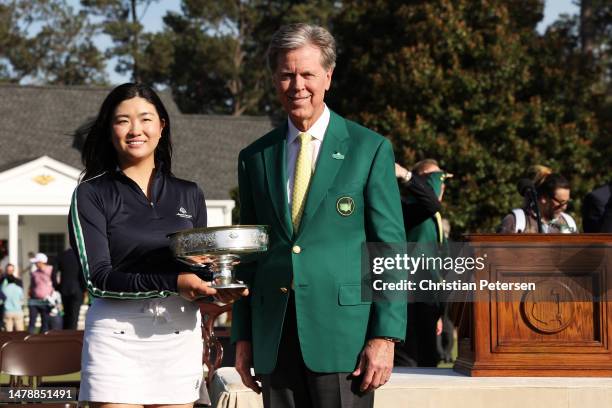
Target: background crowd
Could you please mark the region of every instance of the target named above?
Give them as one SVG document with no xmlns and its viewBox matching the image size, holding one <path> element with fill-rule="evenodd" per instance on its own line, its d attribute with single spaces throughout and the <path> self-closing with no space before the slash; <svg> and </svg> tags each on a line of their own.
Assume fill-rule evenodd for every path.
<svg viewBox="0 0 612 408">
<path fill-rule="evenodd" d="M 31 333 L 43 333 L 49 330 L 73 330 L 77 329 L 81 305 L 88 299 L 85 284 L 76 255 L 72 249 L 68 248 L 58 256 L 51 259 L 44 253 L 30 253 L 29 265 L 21 271 L 16 271 L 15 266 L 5 261 L 0 276 L 0 330 L 9 331 L 20 331 L 27 330 Z"/>
</svg>

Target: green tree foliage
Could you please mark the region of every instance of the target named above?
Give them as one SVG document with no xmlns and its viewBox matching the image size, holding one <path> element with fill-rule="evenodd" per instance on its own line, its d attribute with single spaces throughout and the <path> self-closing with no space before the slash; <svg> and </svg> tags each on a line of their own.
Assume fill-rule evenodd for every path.
<svg viewBox="0 0 612 408">
<path fill-rule="evenodd" d="M 34 1 L 20 0 L 0 4 L 0 80 L 15 82 L 39 83 L 73 85 L 86 84 L 99 84 L 105 81 L 103 57 L 92 41 L 94 29 L 88 22 L 86 14 L 82 12 L 77 13 L 63 0 L 50 0 Z"/>
<path fill-rule="evenodd" d="M 303 21 L 326 24 L 337 8 L 333 1 L 325 0 L 309 1 L 218 0 L 183 0 L 180 13 L 169 13 L 164 17 L 165 31 L 153 36 L 146 49 L 145 55 L 147 70 L 143 72 L 143 78 L 148 82 L 165 85 L 171 88 L 181 110 L 190 113 L 219 113 L 236 115 L 247 114 L 272 114 L 277 107 L 265 59 L 266 47 L 273 32 L 281 25 L 288 22 Z"/>
<path fill-rule="evenodd" d="M 591 78 L 564 66 L 577 61 L 575 45 L 563 32 L 552 31 L 543 37 L 538 36 L 534 26 L 542 18 L 542 2 L 535 0 L 510 1 L 494 0 L 472 1 L 468 0 L 392 1 L 373 0 L 348 2 L 335 22 L 334 31 L 339 41 L 339 62 L 335 73 L 330 106 L 387 136 L 393 141 L 398 161 L 408 166 L 425 157 L 437 158 L 444 168 L 456 175 L 445 194 L 445 215 L 452 221 L 453 233 L 494 231 L 504 214 L 522 203 L 515 189 L 516 181 L 530 164 L 545 164 L 570 178 L 574 198 L 581 198 L 590 186 L 607 175 L 598 174 L 603 156 L 593 147 L 599 136 L 596 119 L 590 110 L 593 102 L 588 86 Z"/>
<path fill-rule="evenodd" d="M 81 0 L 81 4 L 85 11 L 91 15 L 102 19 L 98 26 L 104 34 L 109 35 L 114 45 L 105 51 L 108 58 L 117 57 L 115 71 L 120 74 L 130 73 L 133 81 L 141 81 L 141 71 L 148 68 L 142 63 L 144 49 L 148 43 L 150 34 L 144 33 L 144 28 L 141 21 L 150 5 L 159 0 Z"/>
<path fill-rule="evenodd" d="M 608 141 L 612 136 L 612 2 L 604 0 L 581 0 L 580 5 L 581 10 L 580 19 L 580 36 L 583 62 L 591 63 L 591 66 L 587 66 L 588 72 L 596 74 L 597 80 L 592 88 L 593 92 L 601 98 L 602 102 L 594 106 L 601 129 L 606 131 L 608 138 L 607 146 L 603 145 L 603 149 L 607 148 L 607 157 L 612 157 L 612 144 Z"/>
<path fill-rule="evenodd" d="M 580 8 L 580 30 L 581 48 L 584 53 L 593 53 L 599 58 L 608 69 L 612 68 L 612 56 L 610 47 L 612 46 L 612 4 L 606 0 L 583 0 L 579 2 Z M 608 78 L 610 73 L 608 72 Z"/>
<path fill-rule="evenodd" d="M 577 169 L 576 173 L 569 173 L 578 193 L 573 195 L 580 197 L 595 186 L 609 180 L 610 169 L 612 169 L 612 151 L 610 119 L 601 113 L 606 109 L 606 86 L 604 78 L 604 67 L 599 56 L 590 52 L 586 52 L 582 46 L 583 40 L 580 34 L 580 26 L 577 16 L 563 18 L 551 26 L 544 35 L 531 43 L 531 52 L 537 57 L 534 61 L 534 78 L 530 92 L 539 97 L 552 123 L 562 125 L 573 134 L 585 134 L 590 130 L 594 133 L 592 138 L 587 138 L 588 143 L 580 145 L 582 152 L 581 156 L 589 162 Z M 565 159 L 563 152 L 553 151 L 549 155 L 554 168 L 560 167 Z M 564 149 L 575 148 L 568 141 Z M 575 126 L 577 130 L 572 130 L 570 126 Z"/>
</svg>

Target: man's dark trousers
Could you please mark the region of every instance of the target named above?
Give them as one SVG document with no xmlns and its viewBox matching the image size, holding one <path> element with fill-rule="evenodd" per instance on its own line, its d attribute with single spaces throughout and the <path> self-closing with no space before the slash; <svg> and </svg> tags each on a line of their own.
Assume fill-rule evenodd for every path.
<svg viewBox="0 0 612 408">
<path fill-rule="evenodd" d="M 360 393 L 359 388 L 363 377 L 352 377 L 350 373 L 315 373 L 308 369 L 305 364 L 300 349 L 297 327 L 294 296 L 293 291 L 289 297 L 278 354 L 276 369 L 270 374 L 262 376 L 264 408 L 271 408 L 372 408 L 374 401 L 374 391 L 364 394 Z"/>
<path fill-rule="evenodd" d="M 62 301 L 64 309 L 63 324 L 63 330 L 76 330 L 78 325 L 78 320 L 79 316 L 80 308 L 83 302 L 83 293 L 76 293 L 78 294 L 64 295 L 62 297 Z"/>
</svg>

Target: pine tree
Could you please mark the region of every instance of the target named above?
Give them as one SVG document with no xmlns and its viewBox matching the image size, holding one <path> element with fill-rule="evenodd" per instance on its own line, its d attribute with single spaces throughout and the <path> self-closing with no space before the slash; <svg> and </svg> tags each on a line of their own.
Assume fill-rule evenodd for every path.
<svg viewBox="0 0 612 408">
<path fill-rule="evenodd" d="M 166 28 L 163 32 L 153 36 L 144 53 L 148 69 L 142 73 L 147 82 L 170 86 L 181 110 L 192 113 L 223 113 L 235 115 L 248 114 L 272 114 L 279 110 L 265 58 L 266 48 L 272 34 L 281 25 L 289 22 L 304 21 L 326 24 L 337 8 L 332 0 L 320 0 L 313 2 L 295 1 L 229 0 L 183 0 L 180 13 L 168 13 L 164 18 Z"/>
<path fill-rule="evenodd" d="M 0 80 L 15 82 L 74 85 L 87 84 L 100 84 L 105 82 L 104 59 L 92 40 L 94 29 L 89 23 L 85 12 L 76 13 L 64 0 L 50 0 L 34 1 L 20 0 L 0 5 Z"/>
<path fill-rule="evenodd" d="M 103 20 L 98 24 L 98 28 L 105 34 L 109 35 L 114 45 L 105 51 L 107 58 L 117 57 L 118 61 L 114 71 L 120 74 L 131 73 L 132 80 L 136 82 L 141 81 L 141 70 L 147 68 L 142 66 L 142 54 L 150 36 L 144 33 L 144 28 L 141 22 L 150 5 L 159 0 L 81 0 L 81 4 L 86 12 L 93 16 L 99 17 Z"/>
<path fill-rule="evenodd" d="M 582 197 L 592 181 L 601 179 L 596 167 L 601 155 L 593 146 L 599 136 L 596 120 L 589 108 L 592 102 L 588 85 L 590 78 L 577 74 L 567 80 L 558 65 L 569 61 L 558 53 L 569 52 L 567 47 L 556 50 L 555 38 L 540 38 L 534 27 L 542 16 L 542 2 L 535 0 L 512 1 L 490 0 L 475 2 L 467 0 L 401 1 L 375 1 L 348 2 L 335 23 L 335 33 L 339 41 L 339 62 L 335 73 L 330 105 L 390 138 L 394 144 L 398 161 L 407 166 L 426 157 L 438 158 L 444 168 L 456 175 L 445 194 L 445 214 L 451 221 L 455 236 L 465 232 L 493 232 L 504 214 L 521 203 L 521 198 L 516 194 L 515 183 L 530 164 L 546 164 L 571 179 L 573 198 Z"/>
</svg>

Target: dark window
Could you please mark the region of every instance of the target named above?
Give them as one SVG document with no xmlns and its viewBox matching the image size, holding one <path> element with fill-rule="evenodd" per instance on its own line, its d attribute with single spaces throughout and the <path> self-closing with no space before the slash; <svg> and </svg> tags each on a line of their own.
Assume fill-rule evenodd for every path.
<svg viewBox="0 0 612 408">
<path fill-rule="evenodd" d="M 6 240 L 0 239 L 0 259 L 1 261 L 4 256 L 8 255 L 8 240 Z"/>
<path fill-rule="evenodd" d="M 40 233 L 38 241 L 38 250 L 43 253 L 50 257 L 56 257 L 64 251 L 65 247 L 65 233 Z"/>
</svg>

